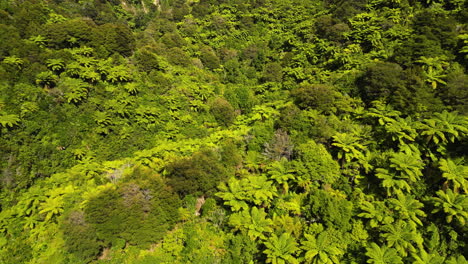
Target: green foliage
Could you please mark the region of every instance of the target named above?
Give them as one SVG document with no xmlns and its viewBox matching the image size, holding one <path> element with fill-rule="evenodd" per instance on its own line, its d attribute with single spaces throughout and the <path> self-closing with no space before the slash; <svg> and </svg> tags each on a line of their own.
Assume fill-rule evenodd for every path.
<svg viewBox="0 0 468 264">
<path fill-rule="evenodd" d="M 99 254 L 102 246 L 98 240 L 96 234 L 96 229 L 90 224 L 86 222 L 84 213 L 81 211 L 72 211 L 67 214 L 62 224 L 62 228 L 65 235 L 65 244 L 67 251 L 68 251 L 75 255 L 80 259 L 84 261 L 89 261 Z"/>
<path fill-rule="evenodd" d="M 404 191 L 411 193 L 412 189 L 409 184 L 406 180 L 399 177 L 386 169 L 381 168 L 377 168 L 376 171 L 376 177 L 380 179 L 382 182 L 382 187 L 384 187 L 387 191 L 387 196 L 391 196 L 391 194 L 400 193 Z"/>
<path fill-rule="evenodd" d="M 351 228 L 351 220 L 353 208 L 353 204 L 342 197 L 337 197 L 332 195 L 331 191 L 319 190 L 312 190 L 304 203 L 306 208 L 305 215 L 310 221 L 324 223 L 328 227 L 332 227 L 341 230 L 346 231 Z"/>
<path fill-rule="evenodd" d="M 404 190 L 407 192 L 412 192 L 412 187 L 420 180 L 422 175 L 423 175 L 422 170 L 424 167 L 424 163 L 416 153 L 410 154 L 400 152 L 398 153 L 390 153 L 390 169 L 376 168 L 376 177 L 382 180 L 382 186 L 387 189 L 387 194 L 390 195 L 390 193 L 399 193 Z"/>
<path fill-rule="evenodd" d="M 399 65 L 392 63 L 387 63 L 379 62 L 381 63 L 376 63 L 368 67 L 366 71 L 363 75 L 358 81 L 358 85 L 360 89 L 360 95 L 364 102 L 369 103 L 375 100 L 388 101 L 395 91 L 401 90 L 403 86 L 404 88 L 404 83 L 402 79 L 403 74 L 403 70 Z"/>
<path fill-rule="evenodd" d="M 334 96 L 335 91 L 331 87 L 324 85 L 308 85 L 292 91 L 292 95 L 295 99 L 295 103 L 302 109 L 315 109 L 327 113 L 332 112 L 333 106 L 334 108 L 335 94 Z"/>
<path fill-rule="evenodd" d="M 57 84 L 57 88 L 61 90 L 63 92 L 64 96 L 68 103 L 78 103 L 85 99 L 88 93 L 89 85 L 83 81 L 79 79 L 76 79 L 67 77 L 63 79 Z"/>
<path fill-rule="evenodd" d="M 14 56 L 8 56 L 10 57 L 6 57 L 3 59 L 3 63 L 10 65 L 18 69 L 21 69 L 23 64 L 24 64 L 24 60 L 18 57 Z"/>
<path fill-rule="evenodd" d="M 286 159 L 281 159 L 283 160 L 273 162 L 269 167 L 268 169 L 268 173 L 269 177 L 283 187 L 284 192 L 287 192 L 289 189 L 289 185 L 291 185 L 287 182 L 291 180 L 296 180 L 296 175 L 292 174 L 295 172 L 292 170 L 287 168 L 288 164 L 286 164 Z"/>
<path fill-rule="evenodd" d="M 9 128 L 7 127 L 12 128 L 17 125 L 19 124 L 20 120 L 19 116 L 14 114 L 4 114 L 0 116 L 0 124 L 2 127 Z"/>
<path fill-rule="evenodd" d="M 83 0 L 9 0 L 0 2 L 0 263 L 366 263 L 466 263 L 467 229 L 467 90 L 467 7 L 463 0 L 427 1 L 401 1 L 223 0 L 105 1 Z"/>
<path fill-rule="evenodd" d="M 311 234 L 304 234 L 305 239 L 301 243 L 301 248 L 305 253 L 305 260 L 309 263 L 340 263 L 340 259 L 344 252 L 343 244 L 338 241 L 332 237 L 332 233 L 327 230 L 324 232 L 322 232 L 315 236 Z"/>
<path fill-rule="evenodd" d="M 249 263 L 253 261 L 255 256 L 258 251 L 256 241 L 252 240 L 245 234 L 241 234 L 237 235 L 232 235 L 227 246 L 228 251 L 225 257 L 221 263 L 234 263 L 238 264 L 245 263 Z"/>
<path fill-rule="evenodd" d="M 442 78 L 447 77 L 444 73 L 445 69 L 448 65 L 448 63 L 443 60 L 443 59 L 439 57 L 431 58 L 426 58 L 425 56 L 421 56 L 420 60 L 415 61 L 424 65 L 422 67 L 424 71 L 423 74 L 426 80 L 425 81 L 430 83 L 433 89 L 436 89 L 438 84 L 446 84 L 446 83 Z"/>
<path fill-rule="evenodd" d="M 175 65 L 186 67 L 190 64 L 190 57 L 181 49 L 177 47 L 175 47 L 168 50 L 168 58 L 167 58 L 169 62 Z"/>
<path fill-rule="evenodd" d="M 453 263 L 458 263 L 456 264 L 460 263 L 464 264 L 468 262 L 464 256 L 460 255 L 460 256 L 450 258 L 446 263 L 452 264 Z"/>
<path fill-rule="evenodd" d="M 109 187 L 104 189 L 95 196 L 89 199 L 86 204 L 85 211 L 85 221 L 91 225 L 96 229 L 96 235 L 99 240 L 103 241 L 104 245 L 115 245 L 121 238 L 132 244 L 147 244 L 156 242 L 162 238 L 165 232 L 171 228 L 177 220 L 178 213 L 177 208 L 179 204 L 178 199 L 164 184 L 157 175 L 152 175 L 151 172 L 143 169 L 136 169 L 130 177 L 124 182 L 117 185 L 117 188 Z M 139 180 L 131 179 L 134 177 Z"/>
<path fill-rule="evenodd" d="M 47 33 L 46 37 L 49 41 L 47 43 L 53 47 L 60 48 L 74 47 L 82 45 L 86 45 L 90 43 L 93 39 L 94 32 L 96 27 L 95 24 L 88 20 L 80 19 L 74 19 L 70 20 L 61 21 L 56 23 L 51 23 L 46 25 Z"/>
<path fill-rule="evenodd" d="M 200 54 L 200 58 L 202 62 L 205 67 L 212 70 L 215 69 L 219 68 L 220 64 L 220 60 L 212 49 L 205 47 L 200 50 L 201 56 Z"/>
<path fill-rule="evenodd" d="M 290 263 L 299 263 L 299 261 L 293 256 L 299 249 L 295 240 L 289 233 L 284 233 L 279 237 L 274 234 L 264 243 L 267 249 L 263 252 L 268 256 L 266 262 L 275 264 Z"/>
<path fill-rule="evenodd" d="M 35 79 L 36 84 L 41 85 L 45 88 L 49 88 L 54 86 L 56 84 L 57 80 L 57 76 L 55 75 L 50 71 L 45 71 L 47 72 L 42 72 L 36 75 L 36 81 Z"/>
<path fill-rule="evenodd" d="M 415 182 L 419 180 L 422 175 L 422 171 L 424 164 L 415 154 L 411 155 L 404 153 L 392 153 L 390 160 L 391 163 L 389 167 L 400 173 L 400 177 L 405 178 L 409 180 L 409 182 Z"/>
<path fill-rule="evenodd" d="M 121 24 L 111 24 L 107 23 L 98 27 L 95 34 L 94 39 L 91 45 L 97 47 L 103 47 L 108 54 L 118 53 L 124 56 L 127 56 L 131 55 L 135 47 L 135 40 L 132 32 L 128 26 Z"/>
<path fill-rule="evenodd" d="M 454 192 L 450 189 L 445 191 L 441 190 L 437 191 L 437 197 L 434 197 L 431 199 L 435 207 L 432 213 L 442 211 L 446 216 L 446 220 L 449 224 L 455 219 L 463 226 L 466 222 L 468 218 L 468 199 L 467 195 L 461 194 Z"/>
<path fill-rule="evenodd" d="M 154 69 L 160 69 L 160 59 L 158 59 L 157 55 L 150 50 L 148 49 L 140 49 L 134 54 L 135 60 L 136 58 L 138 68 L 142 71 L 147 72 L 149 72 Z"/>
<path fill-rule="evenodd" d="M 117 65 L 119 66 L 112 67 L 109 71 L 107 75 L 107 80 L 108 80 L 113 83 L 119 82 L 123 82 L 130 81 L 132 78 L 128 70 L 128 68 L 123 65 Z"/>
<path fill-rule="evenodd" d="M 466 101 L 468 89 L 466 89 L 466 84 L 468 81 L 468 76 L 464 72 L 460 65 L 455 64 L 452 71 L 447 74 L 447 84 L 437 89 L 442 91 L 441 97 L 445 103 L 453 107 L 453 109 L 465 114 L 466 114 L 468 109 L 464 103 Z"/>
<path fill-rule="evenodd" d="M 180 159 L 169 164 L 166 169 L 166 174 L 169 179 L 168 183 L 181 195 L 192 194 L 212 194 L 220 181 L 226 179 L 225 170 L 220 162 L 220 158 L 217 153 L 211 150 L 203 150 L 205 151 L 198 152 L 194 154 L 189 158 Z"/>
<path fill-rule="evenodd" d="M 262 80 L 266 82 L 281 82 L 283 76 L 282 67 L 280 63 L 276 63 L 275 62 L 271 63 L 267 63 L 262 74 Z"/>
<path fill-rule="evenodd" d="M 245 210 L 232 214 L 229 219 L 229 224 L 235 229 L 233 230 L 238 230 L 248 235 L 250 239 L 255 240 L 259 238 L 263 240 L 267 239 L 264 233 L 270 233 L 273 231 L 272 227 L 272 220 L 268 218 L 266 213 L 264 209 L 259 209 L 256 207 L 252 207 L 251 211 Z"/>
<path fill-rule="evenodd" d="M 56 72 L 62 70 L 64 67 L 64 63 L 62 59 L 50 59 L 46 61 L 47 65 L 47 67 L 51 69 L 51 70 Z"/>
<path fill-rule="evenodd" d="M 334 142 L 332 145 L 337 147 L 340 149 L 337 156 L 340 161 L 345 162 L 350 162 L 354 159 L 359 160 L 364 160 L 364 152 L 366 148 L 365 144 L 358 142 L 363 140 L 352 134 L 341 133 L 337 133 L 334 137 L 333 135 Z"/>
<path fill-rule="evenodd" d="M 389 199 L 389 202 L 396 211 L 398 211 L 398 219 L 404 219 L 422 226 L 422 221 L 418 218 L 427 216 L 421 209 L 423 206 L 423 204 L 409 195 L 406 196 L 400 193 L 401 194 L 397 194 L 398 199 L 392 198 Z"/>
<path fill-rule="evenodd" d="M 231 210 L 235 212 L 241 210 L 241 209 L 248 210 L 249 207 L 248 202 L 258 206 L 264 206 L 268 207 L 273 199 L 276 195 L 276 188 L 270 180 L 265 176 L 250 175 L 242 179 L 230 178 L 227 183 L 222 183 L 218 186 L 221 191 L 215 194 L 226 201 L 223 204 L 231 206 Z"/>
<path fill-rule="evenodd" d="M 222 231 L 206 223 L 193 223 L 184 228 L 185 241 L 183 241 L 185 245 L 182 252 L 175 256 L 183 257 L 181 262 L 190 263 L 213 263 L 222 258 L 224 254 L 223 250 L 223 246 L 226 241 L 226 236 Z"/>
<path fill-rule="evenodd" d="M 419 256 L 418 255 L 414 255 L 415 261 L 412 263 L 422 263 L 438 264 L 447 263 L 445 262 L 444 261 L 444 257 L 440 256 L 436 253 L 434 253 L 430 254 L 423 250 L 421 250 L 421 252 Z"/>
<path fill-rule="evenodd" d="M 369 226 L 373 228 L 383 225 L 387 224 L 391 224 L 394 220 L 391 214 L 390 208 L 387 207 L 384 202 L 378 201 L 374 201 L 370 202 L 368 201 L 362 200 L 359 206 L 363 213 L 359 213 L 358 216 L 364 218 L 369 219 Z"/>
<path fill-rule="evenodd" d="M 228 126 L 232 124 L 236 116 L 234 109 L 230 103 L 224 99 L 222 98 L 216 98 L 210 105 L 210 111 L 217 121 L 220 124 L 224 126 Z"/>
<path fill-rule="evenodd" d="M 447 183 L 452 183 L 450 184 L 453 188 L 454 192 L 458 192 L 460 188 L 466 193 L 468 193 L 468 167 L 463 165 L 460 161 L 457 162 L 450 159 L 441 159 L 439 163 L 439 169 L 443 172 L 442 177 L 447 180 Z"/>
<path fill-rule="evenodd" d="M 412 253 L 418 252 L 416 246 L 421 250 L 423 239 L 417 231 L 415 227 L 412 223 L 408 223 L 401 220 L 399 220 L 392 224 L 388 224 L 382 227 L 383 233 L 380 235 L 387 241 L 387 246 L 391 248 L 395 248 L 401 256 L 406 257 L 410 251 Z"/>
<path fill-rule="evenodd" d="M 294 164 L 294 168 L 298 175 L 299 180 L 299 184 L 303 185 L 312 183 L 313 182 L 318 182 L 328 184 L 333 184 L 340 176 L 339 166 L 337 162 L 333 160 L 330 154 L 322 144 L 318 144 L 311 140 L 311 141 L 297 147 L 299 158 Z"/>
<path fill-rule="evenodd" d="M 397 253 L 397 251 L 393 248 L 389 248 L 385 245 L 381 247 L 374 243 L 372 243 L 369 248 L 367 248 L 366 256 L 370 257 L 369 258 L 366 263 L 383 264 L 401 264 L 403 263 L 401 258 Z"/>
</svg>

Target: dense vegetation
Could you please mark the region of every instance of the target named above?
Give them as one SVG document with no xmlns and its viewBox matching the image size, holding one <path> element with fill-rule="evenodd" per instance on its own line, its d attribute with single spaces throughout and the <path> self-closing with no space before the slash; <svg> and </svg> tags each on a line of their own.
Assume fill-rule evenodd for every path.
<svg viewBox="0 0 468 264">
<path fill-rule="evenodd" d="M 468 188 L 468 2 L 463 0 L 191 0 L 2 0 L 0 10 L 0 263 L 379 263 L 452 264 L 468 263 Z"/>
</svg>

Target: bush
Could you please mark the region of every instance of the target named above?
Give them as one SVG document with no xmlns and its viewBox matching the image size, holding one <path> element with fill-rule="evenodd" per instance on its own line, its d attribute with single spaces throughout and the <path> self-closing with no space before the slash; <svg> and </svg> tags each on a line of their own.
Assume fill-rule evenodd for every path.
<svg viewBox="0 0 468 264">
<path fill-rule="evenodd" d="M 333 196 L 325 190 L 315 190 L 306 198 L 305 205 L 305 216 L 307 220 L 319 219 L 321 223 L 322 221 L 327 227 L 334 228 L 344 231 L 348 231 L 352 227 L 351 222 L 353 210 L 353 203 L 345 199 Z"/>
<path fill-rule="evenodd" d="M 178 33 L 174 33 L 170 32 L 172 33 L 166 33 L 162 36 L 160 40 L 167 48 L 171 48 L 176 47 L 180 48 L 188 44 L 186 42 Z"/>
<path fill-rule="evenodd" d="M 157 242 L 162 238 L 166 231 L 173 227 L 178 218 L 178 213 L 177 209 L 180 204 L 178 197 L 165 185 L 160 177 L 147 170 L 136 168 L 132 174 L 125 177 L 122 181 L 118 183 L 117 188 L 109 188 L 102 191 L 97 195 L 89 200 L 85 209 L 86 221 L 94 226 L 96 230 L 97 237 L 104 242 L 105 246 L 118 244 L 121 239 L 131 244 L 138 245 L 147 245 Z"/>
<path fill-rule="evenodd" d="M 246 77 L 242 71 L 241 69 L 242 67 L 241 63 L 235 58 L 228 60 L 224 65 L 225 76 L 224 79 L 225 82 L 234 83 L 238 83 L 247 82 Z"/>
<path fill-rule="evenodd" d="M 8 26 L 3 24 L 0 24 L 0 57 L 4 58 L 4 57 L 9 55 L 9 52 L 16 48 L 16 47 L 21 46 L 21 42 L 19 34 L 16 29 L 12 26 Z"/>
<path fill-rule="evenodd" d="M 368 67 L 362 77 L 358 78 L 357 83 L 361 97 L 365 103 L 369 103 L 375 100 L 388 101 L 389 97 L 396 91 L 404 88 L 404 84 L 403 77 L 404 77 L 403 70 L 398 64 L 392 63 L 380 62 L 372 65 Z"/>
<path fill-rule="evenodd" d="M 181 49 L 177 47 L 176 47 L 169 49 L 169 51 L 167 53 L 167 58 L 170 63 L 181 66 L 186 66 L 190 65 L 191 61 L 189 56 Z"/>
<path fill-rule="evenodd" d="M 312 85 L 307 85 L 297 89 L 293 90 L 291 94 L 294 99 L 297 106 L 302 109 L 314 109 L 325 112 L 330 112 L 334 104 L 335 97 L 334 96 L 334 90 L 330 86 L 318 84 L 314 84 Z"/>
<path fill-rule="evenodd" d="M 339 42 L 344 43 L 347 39 L 342 34 L 351 30 L 348 25 L 344 23 L 338 23 L 341 22 L 337 19 L 333 18 L 329 15 L 324 15 L 317 18 L 316 23 L 316 34 L 331 41 Z"/>
<path fill-rule="evenodd" d="M 445 103 L 453 108 L 463 114 L 468 114 L 468 75 L 463 73 L 463 71 L 455 71 L 447 75 L 447 82 L 446 86 L 441 89 L 442 97 Z"/>
<path fill-rule="evenodd" d="M 61 227 L 64 235 L 65 245 L 68 251 L 80 259 L 88 262 L 95 258 L 99 253 L 101 251 L 102 245 L 98 240 L 95 228 L 85 220 L 84 212 L 75 210 L 68 213 L 65 217 Z"/>
<path fill-rule="evenodd" d="M 280 63 L 272 62 L 274 63 L 269 63 L 265 65 L 262 76 L 262 81 L 267 82 L 281 82 L 283 76 L 282 67 Z"/>
<path fill-rule="evenodd" d="M 232 124 L 236 116 L 234 109 L 230 103 L 226 100 L 218 97 L 219 98 L 214 99 L 210 105 L 210 111 L 211 113 L 215 118 L 218 123 L 224 126 L 228 126 Z"/>
<path fill-rule="evenodd" d="M 122 24 L 105 24 L 98 27 L 96 31 L 93 43 L 90 45 L 97 47 L 102 46 L 110 55 L 114 53 L 118 53 L 124 56 L 130 56 L 135 48 L 135 39 L 131 30 L 126 26 Z"/>
<path fill-rule="evenodd" d="M 137 65 L 139 69 L 145 72 L 149 72 L 152 70 L 160 70 L 159 60 L 155 54 L 145 49 L 141 49 L 135 53 L 135 58 L 137 62 Z"/>
<path fill-rule="evenodd" d="M 340 176 L 340 168 L 337 162 L 333 159 L 331 155 L 322 144 L 318 144 L 311 140 L 310 140 L 306 143 L 302 144 L 297 147 L 297 151 L 298 159 L 294 160 L 293 163 L 298 174 L 302 179 L 325 184 L 333 184 Z"/>
<path fill-rule="evenodd" d="M 259 122 L 253 125 L 250 131 L 247 141 L 247 149 L 251 151 L 259 152 L 259 153 L 263 151 L 265 144 L 273 138 L 274 132 L 273 125 L 274 127 L 273 121 L 267 120 L 266 122 L 262 123 Z"/>
<path fill-rule="evenodd" d="M 209 69 L 216 69 L 220 67 L 220 60 L 213 50 L 212 49 L 208 47 L 205 47 L 200 50 L 201 53 L 200 58 L 204 66 Z"/>
<path fill-rule="evenodd" d="M 220 181 L 224 180 L 227 176 L 224 168 L 220 162 L 220 159 L 216 153 L 210 150 L 204 150 L 194 154 L 188 158 L 180 159 L 166 166 L 167 175 L 169 179 L 169 183 L 174 189 L 178 193 L 182 196 L 190 194 L 196 195 L 211 194 L 216 191 L 216 187 Z"/>
<path fill-rule="evenodd" d="M 83 45 L 89 45 L 90 42 L 94 40 L 95 36 L 96 25 L 92 21 L 80 19 L 74 19 L 56 23 L 46 25 L 47 38 L 49 41 L 49 45 L 55 48 L 66 48 L 75 47 Z"/>
</svg>

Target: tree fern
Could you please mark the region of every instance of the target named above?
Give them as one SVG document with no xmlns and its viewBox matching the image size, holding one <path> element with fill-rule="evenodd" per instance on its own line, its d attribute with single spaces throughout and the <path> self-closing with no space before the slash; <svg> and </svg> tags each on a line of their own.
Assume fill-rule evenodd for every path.
<svg viewBox="0 0 468 264">
<path fill-rule="evenodd" d="M 294 264 L 299 262 L 294 255 L 299 249 L 295 240 L 291 235 L 287 233 L 283 233 L 279 238 L 275 233 L 264 243 L 267 249 L 263 251 L 267 256 L 266 263 L 279 264 L 284 264 L 289 263 Z"/>
<path fill-rule="evenodd" d="M 451 223 L 454 218 L 463 226 L 465 225 L 468 219 L 468 195 L 461 194 L 454 192 L 450 189 L 445 190 L 447 191 L 440 190 L 436 192 L 437 197 L 430 198 L 434 204 L 435 208 L 432 212 L 434 213 L 441 211 L 446 215 L 446 222 Z"/>
<path fill-rule="evenodd" d="M 21 69 L 24 63 L 24 60 L 16 56 L 8 56 L 3 59 L 3 63 L 10 65 L 17 68 L 17 69 Z"/>
<path fill-rule="evenodd" d="M 0 125 L 3 127 L 8 128 L 12 128 L 18 125 L 20 121 L 20 119 L 18 115 L 12 114 L 3 114 L 1 115 L 0 116 Z"/>
<path fill-rule="evenodd" d="M 386 241 L 388 247 L 394 248 L 402 255 L 400 256 L 406 257 L 410 252 L 412 253 L 417 252 L 417 248 L 422 248 L 423 239 L 420 233 L 418 233 L 414 225 L 406 222 L 402 220 L 399 220 L 394 223 L 385 225 L 382 229 L 383 233 L 380 234 Z M 417 247 L 416 249 L 415 244 Z"/>
<path fill-rule="evenodd" d="M 231 215 L 229 219 L 229 223 L 235 230 L 239 230 L 245 233 L 253 240 L 258 238 L 262 239 L 266 239 L 265 234 L 273 231 L 272 227 L 271 227 L 273 223 L 271 219 L 267 218 L 267 214 L 263 208 L 259 209 L 256 207 L 252 207 L 250 211 L 246 210 L 235 213 Z"/>
<path fill-rule="evenodd" d="M 426 215 L 422 209 L 424 205 L 420 202 L 410 195 L 405 195 L 401 193 L 397 193 L 397 198 L 399 199 L 391 198 L 390 197 L 389 202 L 393 208 L 397 211 L 400 219 L 411 221 L 421 226 L 423 225 L 419 217 L 425 217 Z"/>
<path fill-rule="evenodd" d="M 366 263 L 381 264 L 403 264 L 401 257 L 400 257 L 397 252 L 398 251 L 393 248 L 388 248 L 385 244 L 381 247 L 379 246 L 375 243 L 371 243 L 369 248 L 368 246 L 366 253 L 366 254 L 369 258 Z"/>
<path fill-rule="evenodd" d="M 344 250 L 342 249 L 340 244 L 334 242 L 329 236 L 330 234 L 327 232 L 322 232 L 316 237 L 310 234 L 304 234 L 305 240 L 301 241 L 301 248 L 305 254 L 304 258 L 306 263 L 323 264 L 336 264 L 340 263 L 340 257 L 344 254 Z"/>
<path fill-rule="evenodd" d="M 453 188 L 454 192 L 458 192 L 460 188 L 468 195 L 468 166 L 463 165 L 460 161 L 455 161 L 449 158 L 447 159 L 441 159 L 439 162 L 439 169 L 443 172 L 442 175 Z"/>
</svg>

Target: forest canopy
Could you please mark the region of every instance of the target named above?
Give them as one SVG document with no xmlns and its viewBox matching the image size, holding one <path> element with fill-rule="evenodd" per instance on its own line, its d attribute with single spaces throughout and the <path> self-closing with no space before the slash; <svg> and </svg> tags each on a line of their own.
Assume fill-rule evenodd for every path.
<svg viewBox="0 0 468 264">
<path fill-rule="evenodd" d="M 275 263 L 369 263 L 468 264 L 468 2 L 464 0 L 322 0 L 110 0 L 0 0 L 0 263 Z"/>
</svg>

